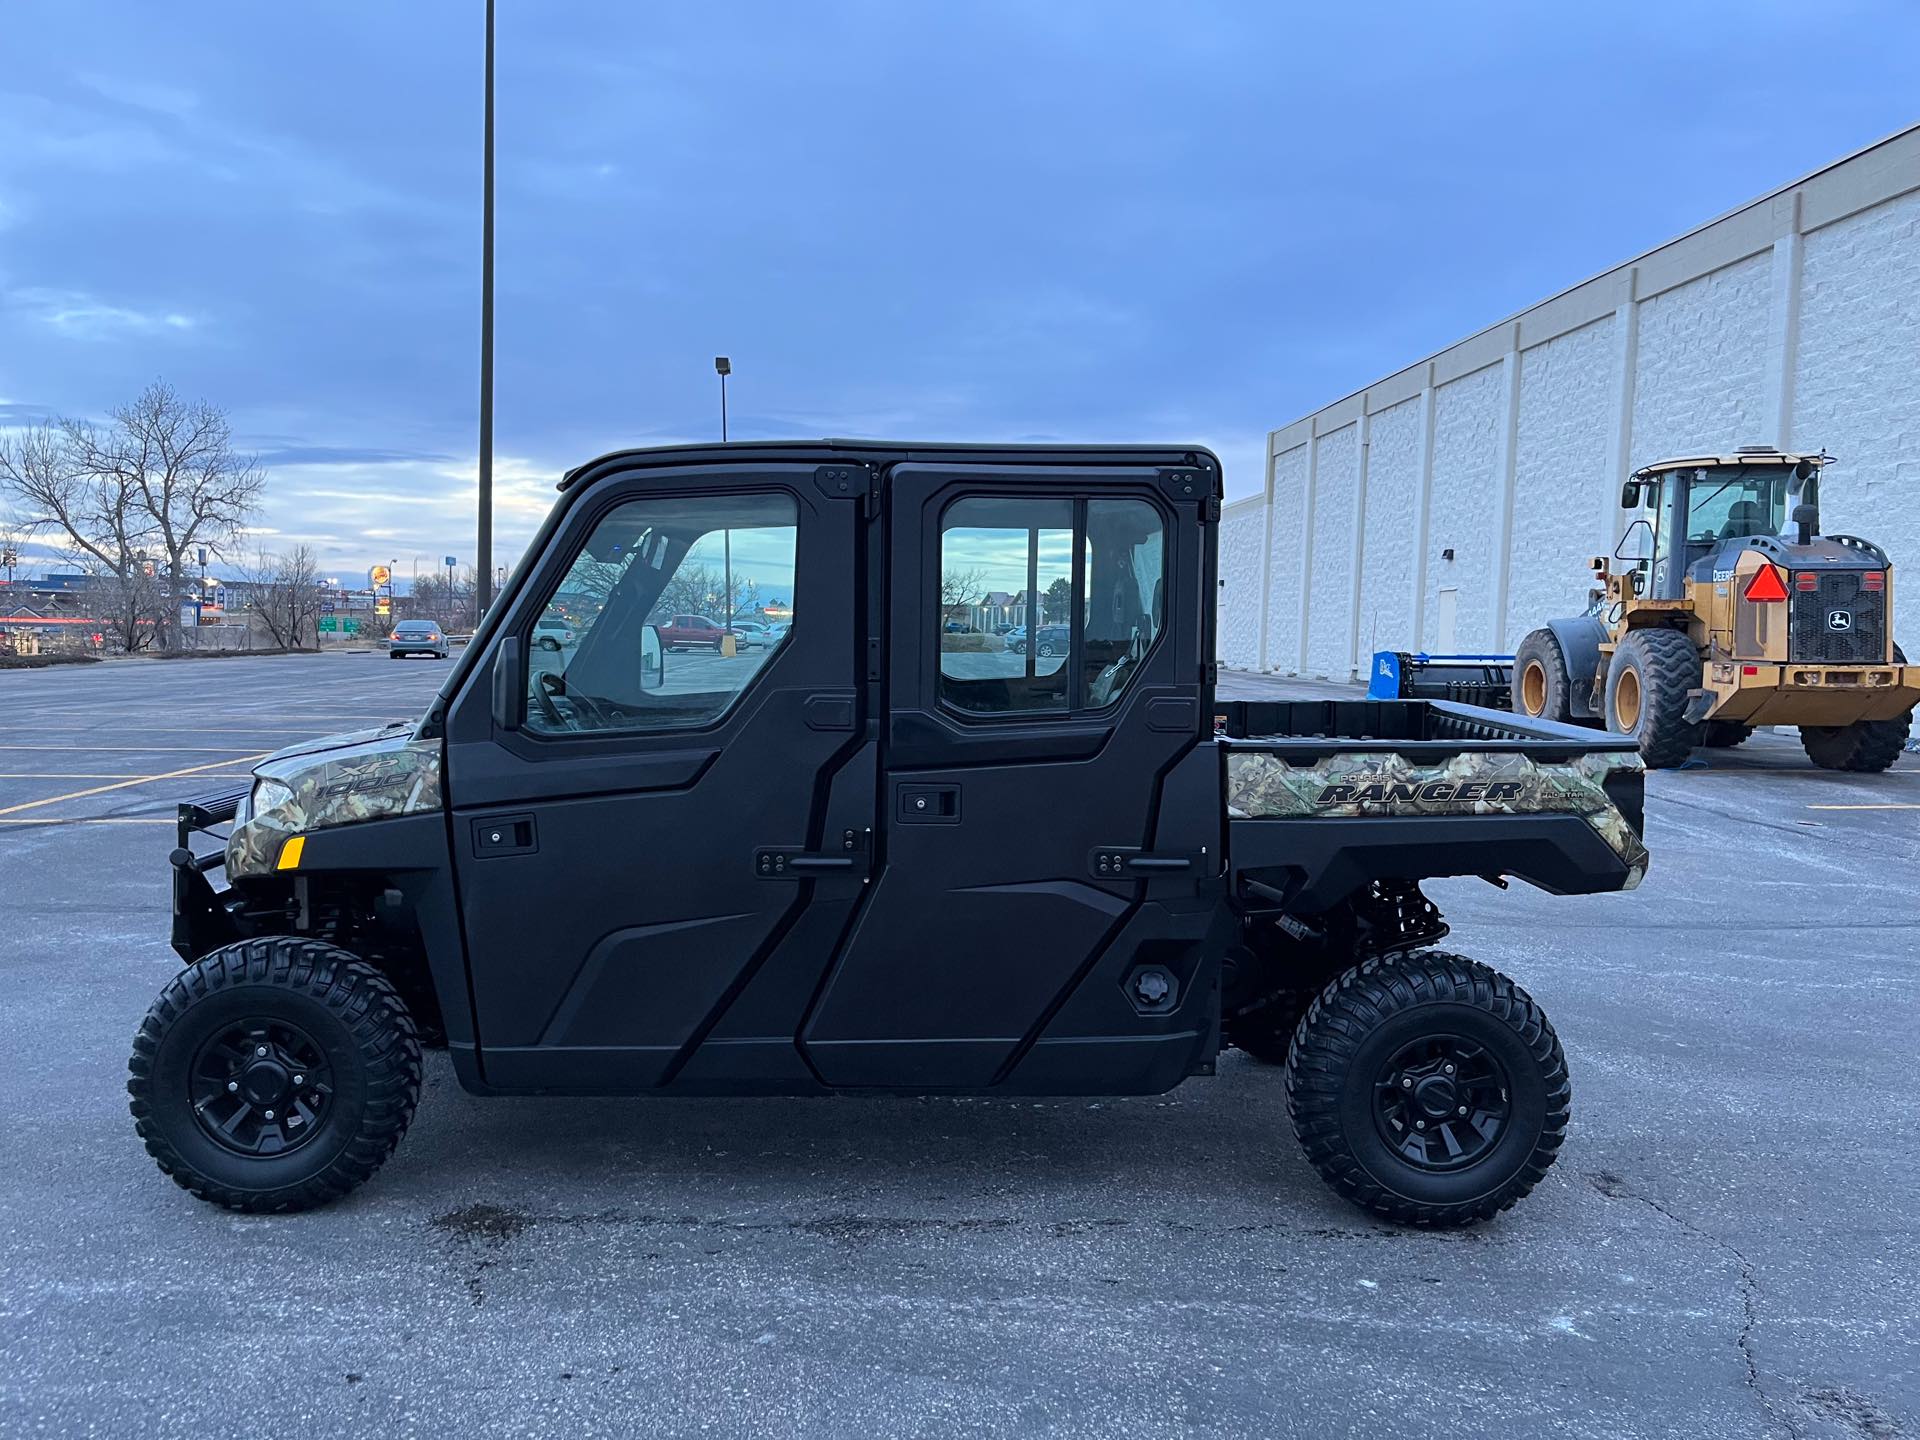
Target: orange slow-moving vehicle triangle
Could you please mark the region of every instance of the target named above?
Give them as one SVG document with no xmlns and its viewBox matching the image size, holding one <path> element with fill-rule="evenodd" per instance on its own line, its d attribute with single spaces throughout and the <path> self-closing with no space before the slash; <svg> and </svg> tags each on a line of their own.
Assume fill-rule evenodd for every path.
<svg viewBox="0 0 1920 1440">
<path fill-rule="evenodd" d="M 1778 602 L 1788 599 L 1788 593 L 1777 566 L 1766 565 L 1757 571 L 1744 592 L 1743 598 L 1750 602 Z"/>
</svg>

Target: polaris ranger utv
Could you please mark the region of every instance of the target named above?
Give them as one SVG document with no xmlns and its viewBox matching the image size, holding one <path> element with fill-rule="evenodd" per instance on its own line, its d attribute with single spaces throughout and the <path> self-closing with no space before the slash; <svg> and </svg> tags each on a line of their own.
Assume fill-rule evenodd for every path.
<svg viewBox="0 0 1920 1440">
<path fill-rule="evenodd" d="M 621 451 L 570 472 L 539 536 L 424 717 L 296 747 L 260 764 L 250 788 L 181 807 L 172 943 L 188 967 L 163 990 L 136 1037 L 129 1081 L 136 1127 L 162 1169 L 199 1198 L 240 1210 L 294 1210 L 330 1201 L 367 1179 L 395 1148 L 415 1110 L 423 1045 L 445 1045 L 460 1083 L 474 1093 L 591 1095 L 1154 1094 L 1207 1074 L 1228 1045 L 1286 1068 L 1292 1122 L 1310 1160 L 1340 1194 L 1398 1221 L 1442 1226 L 1490 1217 L 1529 1191 L 1556 1157 L 1571 1094 L 1561 1047 L 1540 1008 L 1509 978 L 1435 946 L 1448 930 L 1418 882 L 1435 876 L 1517 877 L 1559 894 L 1628 889 L 1643 875 L 1640 762 L 1630 739 L 1441 702 L 1215 703 L 1214 645 L 1219 463 L 1202 449 L 917 446 L 823 442 Z M 668 655 L 655 630 L 677 612 L 736 615 L 748 587 L 783 631 L 766 649 Z M 1063 626 L 1063 654 L 1008 648 L 994 625 Z M 536 647 L 542 621 L 560 616 L 576 639 L 559 651 Z"/>
</svg>

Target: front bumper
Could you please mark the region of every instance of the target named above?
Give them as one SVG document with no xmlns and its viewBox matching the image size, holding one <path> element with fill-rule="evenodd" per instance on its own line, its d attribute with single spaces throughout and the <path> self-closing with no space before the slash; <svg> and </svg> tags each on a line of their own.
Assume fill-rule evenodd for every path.
<svg viewBox="0 0 1920 1440">
<path fill-rule="evenodd" d="M 178 806 L 177 847 L 169 857 L 173 870 L 173 909 L 170 946 L 189 964 L 214 949 L 243 937 L 225 902 L 232 893 L 216 891 L 208 877 L 211 872 L 225 867 L 227 836 L 214 828 L 232 823 L 249 790 L 244 788 L 184 803 Z M 193 836 L 202 833 L 220 841 L 217 849 L 203 853 L 193 850 Z"/>
</svg>

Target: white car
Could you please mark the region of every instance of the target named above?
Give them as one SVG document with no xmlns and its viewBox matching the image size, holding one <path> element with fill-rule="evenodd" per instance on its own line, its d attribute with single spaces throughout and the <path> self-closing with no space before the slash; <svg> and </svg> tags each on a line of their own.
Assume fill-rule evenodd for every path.
<svg viewBox="0 0 1920 1440">
<path fill-rule="evenodd" d="M 778 638 L 771 634 L 770 627 L 757 622 L 736 622 L 730 627 L 734 635 L 737 649 L 757 648 L 766 649 L 778 643 Z"/>
<path fill-rule="evenodd" d="M 537 621 L 534 627 L 532 642 L 535 647 L 555 651 L 573 646 L 576 640 L 575 632 L 564 620 L 554 617 L 544 617 Z"/>
</svg>

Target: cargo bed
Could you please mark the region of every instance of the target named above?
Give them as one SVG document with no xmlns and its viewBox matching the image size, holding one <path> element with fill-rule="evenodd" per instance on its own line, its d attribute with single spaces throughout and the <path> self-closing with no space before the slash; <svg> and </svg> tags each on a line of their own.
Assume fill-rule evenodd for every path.
<svg viewBox="0 0 1920 1440">
<path fill-rule="evenodd" d="M 1631 738 L 1448 702 L 1343 699 L 1339 701 L 1233 702 L 1217 707 L 1223 790 L 1228 807 L 1228 873 L 1240 898 L 1311 917 L 1374 881 L 1477 875 L 1498 882 L 1515 877 L 1557 894 L 1630 890 L 1644 876 L 1643 771 Z"/>
</svg>

